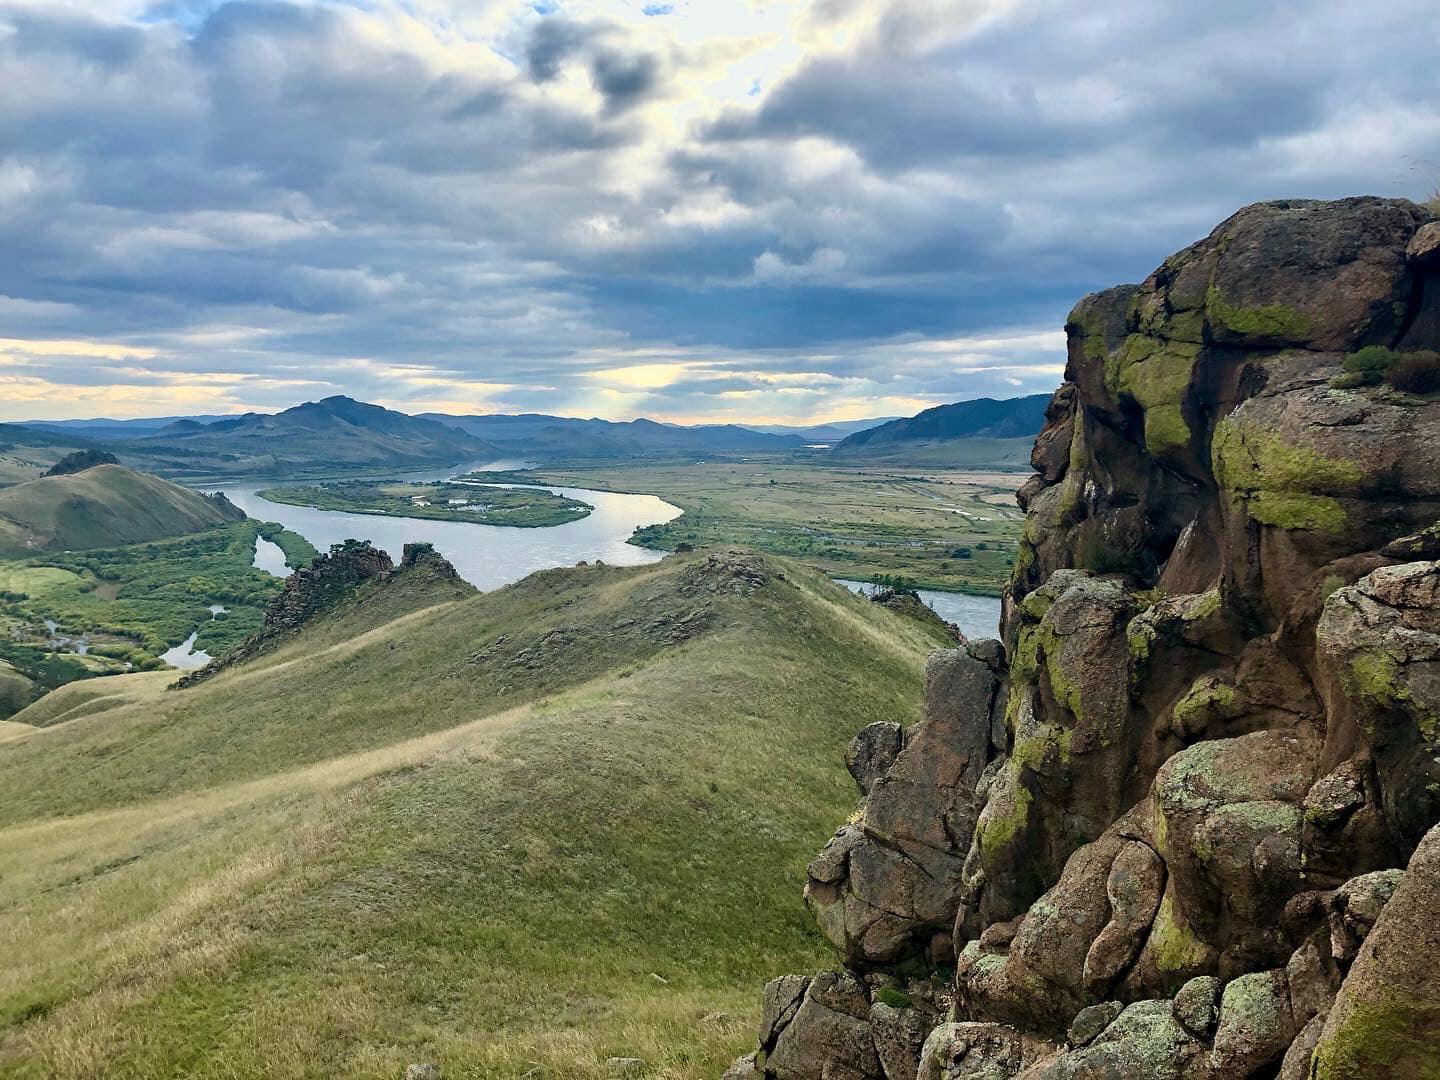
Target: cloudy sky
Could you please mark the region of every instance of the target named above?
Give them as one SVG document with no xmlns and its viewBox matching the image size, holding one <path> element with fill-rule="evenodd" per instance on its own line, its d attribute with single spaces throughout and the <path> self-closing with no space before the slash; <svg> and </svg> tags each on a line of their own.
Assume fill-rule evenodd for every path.
<svg viewBox="0 0 1440 1080">
<path fill-rule="evenodd" d="M 1432 0 L 1213 0 L 1203 5 L 1154 0 L 494 0 L 0 0 L 0 419 L 268 411 L 339 391 L 403 409 L 792 422 L 906 413 L 943 401 L 1050 390 L 1060 379 L 1063 315 L 1083 292 L 1144 276 L 1169 252 L 1199 237 L 1239 205 L 1262 198 L 1370 193 L 1427 197 L 1440 182 L 1440 35 Z"/>
</svg>

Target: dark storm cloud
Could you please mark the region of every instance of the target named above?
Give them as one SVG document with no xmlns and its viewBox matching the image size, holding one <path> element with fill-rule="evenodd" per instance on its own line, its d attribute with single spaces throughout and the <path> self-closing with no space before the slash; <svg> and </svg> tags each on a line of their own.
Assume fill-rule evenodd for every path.
<svg viewBox="0 0 1440 1080">
<path fill-rule="evenodd" d="M 704 363 L 634 407 L 685 412 L 816 398 L 815 410 L 889 394 L 894 401 L 1041 389 L 1055 378 L 1057 342 L 1023 335 L 1057 327 L 1080 294 L 1147 272 L 1243 203 L 1264 197 L 1426 194 L 1440 181 L 1440 69 L 1420 32 L 1434 17 L 1420 0 L 1287 5 L 968 0 L 832 0 L 795 6 L 807 53 L 748 70 L 723 107 L 701 97 L 775 43 L 758 29 L 685 39 L 691 7 L 580 0 L 554 4 L 423 3 L 298 0 L 106 0 L 113 10 L 0 1 L 0 338 L 91 339 L 153 347 L 154 357 L 117 366 L 114 383 L 263 376 L 245 402 L 274 403 L 312 382 L 392 400 L 458 400 L 468 383 L 505 384 L 504 403 L 584 410 L 588 374 L 633 363 Z M 105 378 L 81 359 L 0 351 L 0 374 L 77 385 Z"/>
</svg>

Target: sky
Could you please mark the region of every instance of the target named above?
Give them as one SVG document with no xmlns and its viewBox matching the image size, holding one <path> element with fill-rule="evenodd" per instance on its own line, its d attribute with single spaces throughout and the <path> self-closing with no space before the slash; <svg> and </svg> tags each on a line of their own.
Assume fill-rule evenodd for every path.
<svg viewBox="0 0 1440 1080">
<path fill-rule="evenodd" d="M 0 420 L 271 411 L 338 392 L 412 412 L 525 412 L 696 422 L 804 423 L 910 413 L 946 401 L 1051 391 L 1062 378 L 1065 313 L 1085 292 L 1143 278 L 1169 253 L 1201 237 L 1238 207 L 1260 199 L 1371 194 L 1426 198 L 1440 185 L 1440 31 L 1431 0 L 1214 0 L 1202 5 L 1150 0 L 545 0 L 523 3 L 476 0 L 0 0 Z"/>
</svg>

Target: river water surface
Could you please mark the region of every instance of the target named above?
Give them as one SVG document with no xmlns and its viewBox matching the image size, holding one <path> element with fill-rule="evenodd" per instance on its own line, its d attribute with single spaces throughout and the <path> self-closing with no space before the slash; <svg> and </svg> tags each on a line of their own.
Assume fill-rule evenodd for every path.
<svg viewBox="0 0 1440 1080">
<path fill-rule="evenodd" d="M 306 539 L 322 552 L 347 539 L 367 540 L 399 560 L 405 542 L 427 541 L 453 563 L 461 577 L 482 590 L 491 590 L 516 581 L 538 570 L 600 560 L 613 565 L 635 565 L 658 561 L 666 553 L 629 545 L 626 541 L 637 527 L 670 521 L 682 514 L 680 509 L 652 495 L 613 493 L 561 487 L 546 487 L 551 491 L 583 502 L 595 508 L 585 518 L 552 527 L 524 528 L 341 512 L 270 502 L 256 492 L 283 482 L 262 485 L 227 485 L 219 489 L 236 505 L 257 520 L 278 522 Z M 274 545 L 264 540 L 257 548 L 257 566 L 277 574 L 287 573 Z M 422 477 L 426 479 L 448 479 L 447 473 Z"/>
<path fill-rule="evenodd" d="M 548 490 L 595 507 L 585 519 L 545 528 L 523 528 L 350 513 L 270 502 L 256 492 L 284 481 L 261 485 L 227 485 L 221 488 L 230 500 L 255 519 L 276 522 L 301 535 L 322 552 L 347 539 L 368 540 L 399 560 L 405 542 L 427 541 L 453 563 L 462 578 L 486 591 L 517 581 L 538 570 L 600 560 L 615 565 L 636 565 L 658 561 L 667 553 L 635 546 L 626 542 L 636 528 L 671 521 L 683 511 L 655 496 L 545 486 Z M 997 637 L 1001 601 L 992 597 L 924 590 L 920 598 L 970 638 Z M 255 565 L 281 577 L 289 573 L 279 547 L 263 538 L 258 541 Z M 465 473 L 451 471 L 407 477 L 414 480 L 441 480 Z M 865 593 L 872 588 L 859 582 L 843 581 L 844 585 Z M 487 468 L 516 468 L 516 463 L 503 462 Z"/>
</svg>

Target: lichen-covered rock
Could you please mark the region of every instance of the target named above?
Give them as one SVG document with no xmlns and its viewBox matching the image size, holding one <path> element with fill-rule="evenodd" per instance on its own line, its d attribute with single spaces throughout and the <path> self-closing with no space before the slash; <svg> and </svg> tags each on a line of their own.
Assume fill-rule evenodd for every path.
<svg viewBox="0 0 1440 1080">
<path fill-rule="evenodd" d="M 1244 974 L 1226 985 L 1221 1000 L 1218 1025 L 1211 1054 L 1211 1067 L 1220 1076 L 1247 1077 L 1280 1060 L 1297 1032 L 1290 1008 L 1284 970 Z"/>
<path fill-rule="evenodd" d="M 923 1047 L 916 1080 L 1008 1080 L 1018 1074 L 1023 1064 L 1023 1044 L 1019 1033 L 1007 1025 L 988 1023 L 952 1023 L 941 1024 L 928 1037 Z"/>
<path fill-rule="evenodd" d="M 1071 1023 L 1067 1033 L 1068 1042 L 1073 1047 L 1083 1047 L 1094 1041 L 1124 1010 L 1124 1005 L 1116 1000 L 1089 1006 L 1081 1010 Z"/>
<path fill-rule="evenodd" d="M 1147 1080 L 1182 1080 L 1195 1074 L 1192 1070 L 1205 1049 L 1173 1018 L 1170 1001 L 1144 1001 L 1130 1005 L 1090 1044 L 1040 1063 L 1020 1074 L 1024 1080 L 1114 1080 L 1143 1077 Z"/>
<path fill-rule="evenodd" d="M 810 980 L 792 1019 L 778 1030 L 765 1058 L 765 1072 L 778 1080 L 883 1080 L 869 1022 L 870 1004 L 861 985 L 849 974 L 837 972 L 823 972 Z"/>
<path fill-rule="evenodd" d="M 1381 910 L 1337 996 L 1315 1050 L 1312 1075 L 1315 1080 L 1372 1080 L 1434 1077 L 1440 1060 L 1440 885 L 1440 827 L 1431 828 L 1416 849 L 1403 878 Z"/>
<path fill-rule="evenodd" d="M 1324 1026 L 1325 1018 L 1322 1014 L 1310 1019 L 1302 1028 L 1285 1053 L 1276 1080 L 1308 1080 L 1314 1051 Z"/>
<path fill-rule="evenodd" d="M 1218 1020 L 1222 986 L 1219 979 L 1213 976 L 1198 976 L 1184 984 L 1173 1000 L 1172 1010 L 1177 1021 L 1191 1034 L 1197 1038 L 1208 1039 L 1214 1031 Z"/>
<path fill-rule="evenodd" d="M 868 795 L 875 781 L 886 773 L 893 764 L 904 746 L 904 730 L 897 722 L 878 721 L 868 725 L 853 738 L 846 752 L 845 764 L 863 794 Z"/>
<path fill-rule="evenodd" d="M 872 1003 L 869 1018 L 872 1038 L 885 1080 L 913 1080 L 920 1063 L 921 1052 L 927 1035 L 934 1025 L 933 1017 L 913 1007 L 891 1005 L 881 999 Z"/>
<path fill-rule="evenodd" d="M 1266 203 L 1242 210 L 1140 283 L 1085 297 L 1069 316 L 1066 381 L 1051 400 L 1019 501 L 1028 514 L 1002 609 L 1003 658 L 974 645 L 941 655 L 927 682 L 927 718 L 871 790 L 865 809 L 811 864 L 808 901 L 826 933 L 857 970 L 954 968 L 954 1007 L 925 1044 L 953 1059 L 920 1066 L 1050 1078 L 1281 1076 L 1349 1077 L 1420 1076 L 1440 1058 L 1435 934 L 1440 931 L 1440 703 L 1440 395 L 1401 390 L 1392 375 L 1440 345 L 1440 220 L 1404 199 Z M 1127 1007 L 1097 1033 L 1112 1001 Z"/>
<path fill-rule="evenodd" d="M 1364 874 L 1345 883 L 1331 895 L 1328 905 L 1330 950 L 1335 959 L 1347 966 L 1354 960 L 1361 946 L 1404 877 L 1404 870 L 1392 869 Z"/>
<path fill-rule="evenodd" d="M 1375 765 L 1385 820 L 1412 845 L 1440 815 L 1440 646 L 1440 562 L 1416 562 L 1377 569 L 1353 586 L 1338 589 L 1327 600 L 1317 628 L 1317 644 L 1330 718 L 1326 760 L 1348 756 L 1348 747 L 1361 740 L 1369 747 Z"/>
<path fill-rule="evenodd" d="M 840 831 L 812 866 L 804 898 L 824 932 L 851 965 L 893 964 L 912 956 L 927 956 L 940 936 L 947 946 L 961 898 L 961 875 L 975 822 L 978 786 L 992 752 L 992 719 L 1001 686 L 996 653 L 983 642 L 935 653 L 927 669 L 926 717 L 906 737 L 904 746 L 886 772 L 874 780 L 857 825 Z"/>
<path fill-rule="evenodd" d="M 809 977 L 797 975 L 784 975 L 772 980 L 766 985 L 762 998 L 762 1008 L 759 1032 L 759 1042 L 762 1047 L 771 1047 L 782 1030 L 794 1019 L 810 983 Z"/>
<path fill-rule="evenodd" d="M 759 1069 L 756 1052 L 752 1052 L 735 1060 L 721 1076 L 721 1080 L 762 1080 L 763 1074 Z"/>
</svg>

